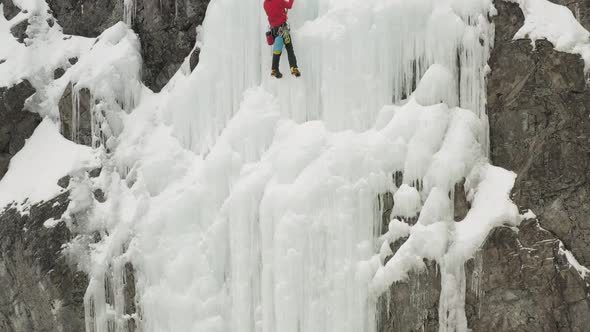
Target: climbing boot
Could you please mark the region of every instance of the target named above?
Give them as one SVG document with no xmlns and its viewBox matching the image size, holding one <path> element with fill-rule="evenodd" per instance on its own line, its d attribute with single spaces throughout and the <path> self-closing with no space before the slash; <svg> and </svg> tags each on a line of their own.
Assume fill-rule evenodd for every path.
<svg viewBox="0 0 590 332">
<path fill-rule="evenodd" d="M 273 55 L 271 68 L 272 68 L 271 76 L 275 77 L 278 79 L 282 78 L 283 75 L 280 73 L 279 68 L 280 59 L 281 53 L 279 52 L 275 52 Z"/>
<path fill-rule="evenodd" d="M 300 77 L 301 75 L 301 74 L 297 67 L 291 67 L 291 74 L 296 77 Z"/>
<path fill-rule="evenodd" d="M 282 74 L 279 70 L 275 69 L 272 69 L 271 74 L 271 76 L 276 77 L 274 78 L 280 79 L 284 76 Z"/>
</svg>

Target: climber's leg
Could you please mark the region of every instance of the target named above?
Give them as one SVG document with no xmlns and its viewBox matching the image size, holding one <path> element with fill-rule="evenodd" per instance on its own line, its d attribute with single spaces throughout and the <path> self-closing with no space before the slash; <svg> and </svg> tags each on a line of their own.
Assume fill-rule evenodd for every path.
<svg viewBox="0 0 590 332">
<path fill-rule="evenodd" d="M 273 46 L 273 50 L 272 67 L 271 76 L 273 76 L 277 78 L 282 78 L 282 75 L 279 70 L 280 59 L 284 43 L 282 38 L 283 37 L 279 36 L 275 38 L 275 41 Z"/>
<path fill-rule="evenodd" d="M 292 41 L 291 37 L 288 31 L 285 33 L 287 34 L 287 38 L 285 40 L 285 47 L 287 51 L 289 64 L 291 70 L 291 74 L 297 77 L 301 75 L 299 71 Z"/>
<path fill-rule="evenodd" d="M 301 75 L 298 68 L 297 61 L 294 51 L 293 45 L 292 42 L 285 45 L 285 46 L 287 50 L 289 63 L 291 71 L 291 74 L 297 77 Z"/>
</svg>

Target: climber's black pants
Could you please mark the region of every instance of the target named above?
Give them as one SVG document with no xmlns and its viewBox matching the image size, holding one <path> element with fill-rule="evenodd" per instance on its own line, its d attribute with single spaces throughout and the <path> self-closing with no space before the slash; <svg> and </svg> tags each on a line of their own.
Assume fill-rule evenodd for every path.
<svg viewBox="0 0 590 332">
<path fill-rule="evenodd" d="M 298 67 L 293 45 L 291 40 L 291 42 L 285 44 L 285 47 L 287 51 L 288 59 L 288 60 L 290 67 Z"/>
<path fill-rule="evenodd" d="M 275 38 L 282 36 L 284 43 L 284 47 L 286 48 L 290 67 L 298 67 L 293 45 L 288 25 L 284 23 L 284 25 L 280 27 L 276 27 L 271 30 Z M 280 57 L 282 53 L 282 47 L 280 51 L 274 51 L 273 54 L 272 69 L 278 69 L 279 67 Z"/>
</svg>

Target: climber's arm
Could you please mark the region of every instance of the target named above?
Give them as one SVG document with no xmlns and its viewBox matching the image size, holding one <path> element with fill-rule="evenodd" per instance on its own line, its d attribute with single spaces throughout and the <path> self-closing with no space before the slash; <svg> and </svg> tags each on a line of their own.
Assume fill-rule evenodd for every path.
<svg viewBox="0 0 590 332">
<path fill-rule="evenodd" d="M 285 6 L 287 9 L 291 9 L 293 5 L 294 0 L 286 0 L 285 2 Z"/>
</svg>

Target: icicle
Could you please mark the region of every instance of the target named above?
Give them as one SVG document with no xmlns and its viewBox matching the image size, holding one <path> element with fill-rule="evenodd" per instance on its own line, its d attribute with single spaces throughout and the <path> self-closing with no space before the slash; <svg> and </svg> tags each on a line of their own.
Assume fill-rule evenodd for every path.
<svg viewBox="0 0 590 332">
<path fill-rule="evenodd" d="M 71 93 L 72 98 L 71 117 L 71 135 L 70 139 L 74 142 L 78 142 L 79 121 L 80 111 L 79 91 L 75 85 L 71 85 L 72 89 L 72 95 Z"/>
<path fill-rule="evenodd" d="M 123 14 L 123 22 L 124 22 L 130 27 L 131 27 L 136 14 L 136 5 L 135 0 L 123 0 L 124 13 Z"/>
<path fill-rule="evenodd" d="M 445 257 L 440 265 L 441 269 L 441 291 L 439 303 L 439 332 L 467 332 L 467 321 L 465 311 L 465 279 L 464 262 L 453 257 Z"/>
</svg>

